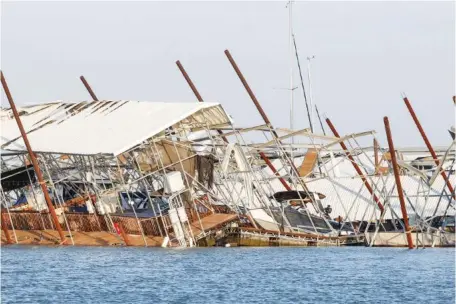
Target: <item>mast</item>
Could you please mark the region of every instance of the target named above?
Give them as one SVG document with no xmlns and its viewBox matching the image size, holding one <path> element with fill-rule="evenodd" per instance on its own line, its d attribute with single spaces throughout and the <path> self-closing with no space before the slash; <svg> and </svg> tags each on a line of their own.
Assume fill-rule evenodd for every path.
<svg viewBox="0 0 456 304">
<path fill-rule="evenodd" d="M 300 62 L 297 48 L 296 41 L 294 35 L 293 36 L 293 40 L 297 62 L 301 85 L 305 102 L 308 119 L 312 134 L 313 132 L 313 126 L 311 120 L 309 108 L 309 106 L 305 89 Z"/>
<path fill-rule="evenodd" d="M 308 63 L 308 73 L 309 91 L 310 110 L 310 121 L 311 127 L 313 124 L 313 100 L 312 95 L 311 76 L 311 60 L 315 58 L 314 54 L 313 56 L 309 57 L 307 57 Z"/>
<path fill-rule="evenodd" d="M 289 20 L 289 58 L 290 80 L 290 89 L 289 87 L 290 93 L 290 130 L 294 130 L 294 96 L 293 79 L 293 38 L 294 34 L 293 33 L 292 12 L 293 1 L 292 0 L 288 2 Z M 294 137 L 292 137 L 291 140 L 292 144 L 294 144 Z"/>
<path fill-rule="evenodd" d="M 319 120 L 322 131 L 325 136 L 326 134 L 322 121 L 321 120 L 321 119 L 318 109 L 317 105 L 315 105 L 315 108 L 318 120 Z"/>
</svg>

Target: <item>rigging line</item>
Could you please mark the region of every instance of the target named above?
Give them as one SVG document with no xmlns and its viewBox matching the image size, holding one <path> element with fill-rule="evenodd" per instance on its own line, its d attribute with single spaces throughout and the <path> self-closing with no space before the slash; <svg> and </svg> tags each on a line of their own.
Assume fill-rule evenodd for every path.
<svg viewBox="0 0 456 304">
<path fill-rule="evenodd" d="M 318 109 L 317 105 L 315 105 L 316 113 L 320 123 L 321 127 L 322 130 L 324 135 L 326 136 L 326 133 L 323 125 L 322 122 Z"/>
<path fill-rule="evenodd" d="M 308 118 L 310 127 L 313 134 L 313 126 L 311 120 L 309 108 L 307 98 L 304 84 L 302 74 L 299 57 L 294 34 L 292 35 L 293 39 L 293 43 L 294 45 L 297 62 L 300 78 L 301 85 L 303 92 L 307 113 Z"/>
</svg>

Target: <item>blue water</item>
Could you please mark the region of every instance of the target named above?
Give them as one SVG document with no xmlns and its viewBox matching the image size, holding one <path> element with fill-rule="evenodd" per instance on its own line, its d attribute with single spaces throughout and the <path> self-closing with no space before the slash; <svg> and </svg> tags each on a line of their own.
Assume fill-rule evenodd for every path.
<svg viewBox="0 0 456 304">
<path fill-rule="evenodd" d="M 142 248 L 52 247 L 25 247 L 11 246 L 1 248 L 1 303 L 224 303 L 433 303 L 455 303 L 455 249 L 426 249 L 412 250 L 388 248 L 211 248 L 177 250 Z"/>
</svg>

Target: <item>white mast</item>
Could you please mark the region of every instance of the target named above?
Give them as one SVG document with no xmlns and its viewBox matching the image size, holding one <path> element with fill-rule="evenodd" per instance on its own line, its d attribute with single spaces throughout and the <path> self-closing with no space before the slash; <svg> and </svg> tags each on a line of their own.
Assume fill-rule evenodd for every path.
<svg viewBox="0 0 456 304">
<path fill-rule="evenodd" d="M 310 117 L 310 122 L 312 126 L 313 124 L 313 117 L 314 109 L 312 93 L 311 78 L 311 60 L 315 58 L 314 54 L 313 56 L 309 57 L 307 57 L 308 63 L 308 73 L 309 91 L 309 99 Z"/>
<path fill-rule="evenodd" d="M 293 130 L 294 128 L 294 95 L 293 70 L 294 59 L 293 46 L 293 33 L 292 12 L 292 8 L 293 2 L 292 0 L 288 2 L 289 16 L 289 43 L 290 63 L 289 61 L 290 67 L 290 129 Z M 294 142 L 294 137 L 292 137 L 291 139 L 292 145 Z"/>
</svg>

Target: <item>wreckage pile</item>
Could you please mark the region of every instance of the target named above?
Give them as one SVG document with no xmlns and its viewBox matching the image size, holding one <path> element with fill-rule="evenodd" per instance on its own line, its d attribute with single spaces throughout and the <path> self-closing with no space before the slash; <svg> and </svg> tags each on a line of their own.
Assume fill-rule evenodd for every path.
<svg viewBox="0 0 456 304">
<path fill-rule="evenodd" d="M 1 173 L 2 235 L 7 243 L 20 242 L 19 231 L 58 231 L 61 243 L 75 244 L 75 235 L 81 232 L 92 233 L 103 232 L 116 236 L 121 244 L 132 245 L 132 238 L 139 237 L 143 246 L 158 245 L 165 247 L 225 246 L 329 246 L 352 245 L 387 246 L 454 246 L 454 174 L 455 168 L 454 139 L 449 147 L 435 149 L 430 145 L 408 99 L 404 100 L 426 143 L 426 149 L 395 149 L 387 117 L 385 123 L 389 148 L 380 148 L 373 131 L 340 136 L 330 120 L 326 121 L 334 136 L 314 133 L 310 129 L 298 130 L 274 128 L 230 54 L 226 51 L 228 58 L 263 119 L 265 125 L 237 128 L 219 103 L 205 103 L 179 61 L 178 66 L 198 99 L 199 103 L 164 103 L 154 102 L 99 100 L 83 77 L 80 77 L 94 101 L 74 102 L 55 102 L 16 108 L 2 73 L 2 84 L 12 108 L 1 110 Z M 244 139 L 246 133 L 261 133 L 266 141 L 247 145 Z M 362 146 L 361 141 L 374 143 L 370 146 Z M 151 237 L 160 240 L 151 244 Z"/>
</svg>

